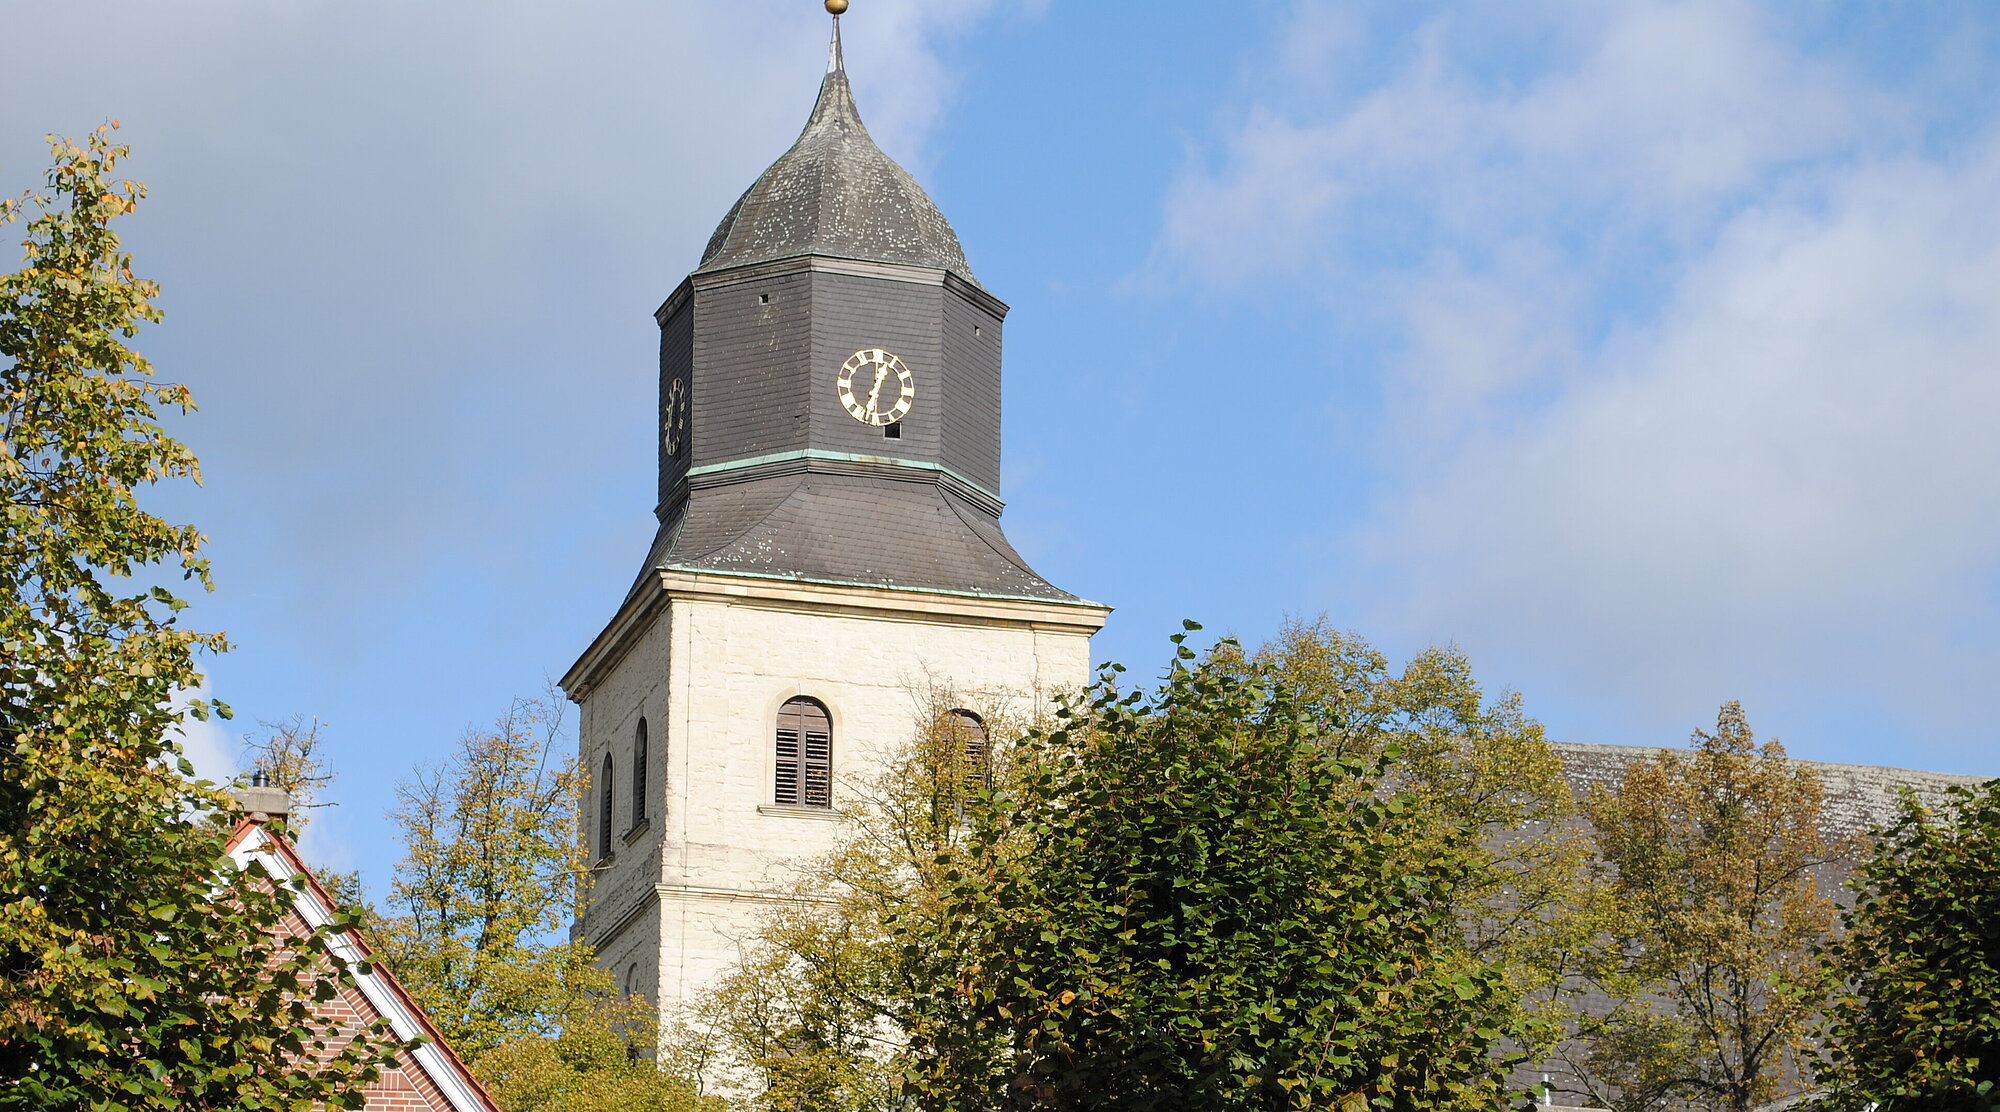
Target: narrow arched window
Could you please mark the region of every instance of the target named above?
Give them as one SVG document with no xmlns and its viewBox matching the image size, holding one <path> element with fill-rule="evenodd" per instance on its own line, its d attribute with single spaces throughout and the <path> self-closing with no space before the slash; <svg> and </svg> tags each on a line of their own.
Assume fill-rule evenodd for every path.
<svg viewBox="0 0 2000 1112">
<path fill-rule="evenodd" d="M 986 722 L 968 710 L 953 710 L 944 716 L 944 730 L 966 760 L 966 787 L 977 788 L 992 778 L 992 756 L 986 747 Z"/>
<path fill-rule="evenodd" d="M 632 825 L 636 827 L 647 819 L 647 789 L 649 754 L 649 741 L 646 718 L 640 717 L 636 729 L 632 770 Z"/>
<path fill-rule="evenodd" d="M 614 759 L 608 754 L 603 761 L 601 781 L 599 788 L 598 856 L 600 860 L 612 856 L 612 840 L 614 785 Z"/>
<path fill-rule="evenodd" d="M 963 760 L 963 782 L 969 792 L 990 783 L 991 763 L 987 730 L 984 722 L 976 713 L 963 709 L 954 709 L 944 714 L 941 724 L 944 735 L 955 751 Z"/>
<path fill-rule="evenodd" d="M 780 709 L 776 726 L 775 803 L 819 807 L 831 807 L 831 742 L 830 719 L 825 708 L 813 699 L 798 697 L 787 701 Z"/>
</svg>

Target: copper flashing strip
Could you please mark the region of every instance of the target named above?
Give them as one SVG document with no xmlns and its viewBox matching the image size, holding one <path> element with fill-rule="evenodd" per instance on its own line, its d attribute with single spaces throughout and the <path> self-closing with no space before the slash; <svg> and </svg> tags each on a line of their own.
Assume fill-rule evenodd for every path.
<svg viewBox="0 0 2000 1112">
<path fill-rule="evenodd" d="M 704 486 L 717 481 L 699 482 L 694 480 L 756 469 L 759 473 L 740 477 L 746 479 L 797 471 L 812 470 L 811 462 L 856 465 L 868 472 L 884 469 L 907 469 L 944 476 L 973 495 L 976 502 L 990 503 L 990 511 L 997 517 L 1004 505 L 999 494 L 939 463 L 894 457 L 835 452 L 817 449 L 804 449 L 692 467 L 685 473 L 692 486 Z M 807 465 L 798 467 L 784 467 L 795 463 Z"/>
</svg>

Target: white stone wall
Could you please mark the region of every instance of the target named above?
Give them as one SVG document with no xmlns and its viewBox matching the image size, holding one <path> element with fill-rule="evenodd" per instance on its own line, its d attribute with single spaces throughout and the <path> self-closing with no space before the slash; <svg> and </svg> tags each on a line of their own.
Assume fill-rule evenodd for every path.
<svg viewBox="0 0 2000 1112">
<path fill-rule="evenodd" d="M 616 827 L 628 828 L 631 740 L 640 714 L 647 716 L 652 754 L 648 824 L 602 869 L 579 932 L 599 948 L 600 962 L 621 979 L 636 962 L 645 990 L 669 1014 L 726 975 L 772 899 L 793 888 L 812 859 L 830 849 L 842 829 L 838 814 L 914 734 L 935 690 L 953 691 L 959 704 L 985 715 L 1029 717 L 1058 690 L 1080 688 L 1089 678 L 1089 636 L 1102 622 L 1105 610 L 857 588 L 804 587 L 702 576 L 668 589 L 667 601 L 627 637 L 629 648 L 603 664 L 583 700 L 583 754 L 594 775 L 608 747 L 617 759 Z M 832 719 L 833 811 L 774 806 L 775 716 L 784 701 L 803 694 L 824 703 Z M 595 788 L 585 808 L 593 823 L 598 815 Z"/>
<path fill-rule="evenodd" d="M 608 931 L 625 918 L 646 913 L 659 871 L 659 830 L 665 815 L 663 785 L 672 751 L 668 735 L 667 681 L 671 638 L 671 614 L 662 608 L 642 629 L 622 656 L 581 701 L 579 739 L 584 770 L 591 780 L 583 801 L 581 832 L 589 859 L 596 860 L 602 784 L 598 782 L 606 755 L 614 758 L 612 858 L 599 866 L 592 886 L 591 913 L 582 925 L 585 939 L 598 946 L 598 964 L 612 973 L 621 992 L 629 975 L 635 991 L 658 999 L 658 946 L 638 921 L 611 935 Z M 647 821 L 635 829 L 631 789 L 637 724 L 642 717 L 647 720 L 649 744 Z"/>
</svg>

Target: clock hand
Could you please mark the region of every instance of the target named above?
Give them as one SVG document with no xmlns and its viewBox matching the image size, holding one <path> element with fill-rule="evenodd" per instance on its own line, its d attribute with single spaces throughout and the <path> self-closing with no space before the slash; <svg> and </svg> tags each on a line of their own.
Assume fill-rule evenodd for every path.
<svg viewBox="0 0 2000 1112">
<path fill-rule="evenodd" d="M 867 414 L 871 420 L 877 416 L 878 412 L 879 395 L 886 379 L 887 366 L 877 366 L 875 378 L 868 397 Z"/>
</svg>

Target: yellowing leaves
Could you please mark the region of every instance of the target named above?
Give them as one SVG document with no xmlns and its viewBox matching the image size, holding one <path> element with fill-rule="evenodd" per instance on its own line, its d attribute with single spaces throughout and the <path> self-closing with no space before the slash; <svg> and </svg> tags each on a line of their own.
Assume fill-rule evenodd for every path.
<svg viewBox="0 0 2000 1112">
<path fill-rule="evenodd" d="M 125 150 L 109 143 L 107 126 L 82 143 L 51 139 L 50 195 L 0 203 L 0 221 L 27 220 L 26 267 L 0 277 L 0 445 L 0 693 L 0 729 L 9 753 L 0 764 L 0 954 L 12 954 L 0 991 L 0 1102 L 19 1107 L 164 1109 L 352 1106 L 398 1044 L 367 1031 L 304 1071 L 295 1064 L 330 1028 L 302 1000 L 302 985 L 327 967 L 325 938 L 279 939 L 284 903 L 266 884 L 223 860 L 213 794 L 187 780 L 172 739 L 182 716 L 170 696 L 197 683 L 196 654 L 226 647 L 223 637 L 177 628 L 178 598 L 133 583 L 142 573 L 171 572 L 208 584 L 198 530 L 156 518 L 139 504 L 147 484 L 192 471 L 194 456 L 155 423 L 157 403 L 186 404 L 185 390 L 152 383 L 150 363 L 121 341 L 158 316 L 155 284 L 135 279 L 110 221 L 131 211 L 144 188 L 109 177 Z"/>
</svg>

